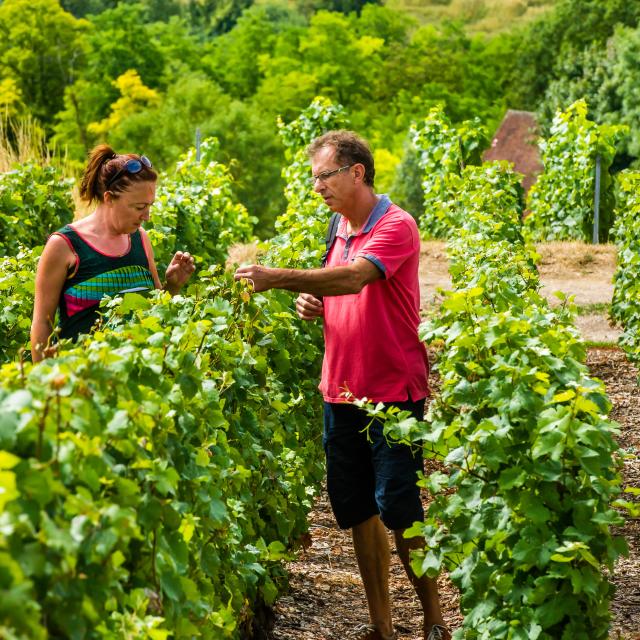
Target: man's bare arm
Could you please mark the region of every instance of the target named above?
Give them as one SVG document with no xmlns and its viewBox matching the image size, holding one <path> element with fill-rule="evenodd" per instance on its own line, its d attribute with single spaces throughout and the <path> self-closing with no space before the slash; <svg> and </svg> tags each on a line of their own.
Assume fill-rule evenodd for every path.
<svg viewBox="0 0 640 640">
<path fill-rule="evenodd" d="M 254 291 L 265 291 L 272 288 L 285 289 L 290 291 L 310 293 L 316 296 L 333 296 L 359 293 L 367 284 L 383 277 L 381 270 L 368 259 L 359 256 L 351 265 L 312 269 L 295 269 L 271 268 L 258 265 L 252 265 L 238 268 L 234 276 L 236 280 L 245 278 L 253 282 Z"/>
</svg>

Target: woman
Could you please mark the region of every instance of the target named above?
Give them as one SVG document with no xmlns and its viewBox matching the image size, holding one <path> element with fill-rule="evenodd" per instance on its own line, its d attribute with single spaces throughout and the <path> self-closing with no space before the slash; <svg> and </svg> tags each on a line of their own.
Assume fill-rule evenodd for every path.
<svg viewBox="0 0 640 640">
<path fill-rule="evenodd" d="M 155 198 L 157 175 L 147 157 L 131 154 L 119 155 L 104 143 L 92 149 L 80 186 L 80 198 L 90 203 L 97 203 L 95 211 L 88 216 L 64 227 L 52 234 L 46 244 L 37 268 L 34 309 L 31 331 L 32 358 L 35 363 L 48 355 L 56 310 L 59 310 L 59 337 L 76 339 L 79 334 L 89 332 L 98 317 L 99 303 L 104 296 L 113 296 L 126 292 L 163 288 L 173 294 L 178 293 L 194 271 L 194 260 L 189 253 L 177 252 L 166 270 L 164 287 L 160 281 L 148 237 L 141 224 L 149 219 L 150 210 Z"/>
</svg>

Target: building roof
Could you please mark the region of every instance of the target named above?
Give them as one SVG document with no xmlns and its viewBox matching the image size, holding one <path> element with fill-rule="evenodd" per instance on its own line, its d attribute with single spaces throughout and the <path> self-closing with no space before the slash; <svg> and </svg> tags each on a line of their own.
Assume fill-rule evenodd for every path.
<svg viewBox="0 0 640 640">
<path fill-rule="evenodd" d="M 514 110 L 508 110 L 494 136 L 490 147 L 483 155 L 483 161 L 506 160 L 514 164 L 515 170 L 523 175 L 523 186 L 526 192 L 535 181 L 538 174 L 542 172 L 543 168 L 538 147 L 536 142 L 538 135 L 538 127 L 535 114 L 531 112 Z"/>
</svg>

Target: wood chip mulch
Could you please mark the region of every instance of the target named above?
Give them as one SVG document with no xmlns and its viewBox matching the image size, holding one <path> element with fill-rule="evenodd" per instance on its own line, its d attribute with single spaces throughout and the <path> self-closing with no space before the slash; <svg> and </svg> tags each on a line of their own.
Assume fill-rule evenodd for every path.
<svg viewBox="0 0 640 640">
<path fill-rule="evenodd" d="M 368 622 L 368 611 L 349 533 L 337 528 L 326 495 L 323 491 L 310 515 L 310 529 L 311 545 L 300 553 L 296 560 L 289 564 L 290 591 L 277 602 L 274 609 L 275 623 L 269 635 L 270 640 L 348 640 L 357 626 Z M 620 423 L 621 431 L 618 440 L 624 454 L 624 485 L 640 487 L 640 388 L 638 384 L 638 372 L 626 359 L 623 352 L 616 348 L 593 348 L 589 350 L 588 363 L 592 374 L 605 382 L 613 407 L 610 417 Z M 617 563 L 613 577 L 616 593 L 612 606 L 613 620 L 611 640 L 640 640 L 640 520 L 628 519 L 618 532 L 626 538 L 631 552 Z M 416 596 L 406 577 L 390 536 L 392 555 L 390 590 L 393 614 L 399 640 L 422 640 L 422 612 Z M 454 629 L 461 621 L 458 605 L 458 592 L 445 575 L 438 580 L 445 621 Z"/>
<path fill-rule="evenodd" d="M 620 424 L 620 434 L 617 439 L 624 455 L 623 487 L 640 487 L 640 399 L 639 372 L 626 358 L 624 352 L 617 348 L 590 348 L 587 360 L 591 373 L 605 383 L 613 407 L 609 417 Z M 625 524 L 617 530 L 618 534 L 624 536 L 629 546 L 629 557 L 621 558 L 616 564 L 613 576 L 616 592 L 612 605 L 613 623 L 611 638 L 629 640 L 640 640 L 640 520 L 627 518 Z M 638 501 L 629 494 L 622 494 L 627 501 Z"/>
</svg>

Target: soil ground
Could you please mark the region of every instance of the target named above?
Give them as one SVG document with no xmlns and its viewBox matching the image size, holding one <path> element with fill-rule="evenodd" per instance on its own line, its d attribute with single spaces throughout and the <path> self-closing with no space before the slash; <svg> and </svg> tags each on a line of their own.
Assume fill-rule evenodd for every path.
<svg viewBox="0 0 640 640">
<path fill-rule="evenodd" d="M 612 279 L 615 268 L 616 251 L 613 245 L 588 245 L 583 243 L 555 242 L 538 245 L 536 249 L 540 256 L 538 267 L 541 279 L 541 291 L 553 306 L 561 301 L 553 294 L 560 292 L 572 295 L 578 310 L 576 324 L 586 341 L 600 343 L 605 342 L 616 343 L 622 329 L 610 325 L 607 312 L 603 307 L 611 302 L 613 291 Z M 436 241 L 422 242 L 420 273 L 421 295 L 425 312 L 434 309 L 440 297 L 437 289 L 451 289 L 445 243 Z"/>
<path fill-rule="evenodd" d="M 324 490 L 310 515 L 310 531 L 311 545 L 289 564 L 291 591 L 277 602 L 275 608 L 275 626 L 269 640 L 348 640 L 357 626 L 368 622 L 367 608 L 349 533 L 337 529 Z M 610 327 L 606 315 L 612 292 L 611 280 L 615 264 L 615 249 L 608 245 L 596 247 L 574 243 L 555 243 L 539 246 L 542 292 L 555 304 L 554 290 L 575 295 L 575 302 L 583 313 L 576 319 L 586 341 L 615 343 L 620 329 Z M 640 487 L 640 390 L 638 386 L 639 372 L 628 362 L 620 349 L 611 345 L 589 347 L 588 362 L 592 375 L 604 381 L 613 407 L 610 417 L 620 424 L 619 443 L 625 455 L 623 476 L 625 485 Z M 612 604 L 613 622 L 610 640 L 640 640 L 640 519 L 628 519 L 618 533 L 626 538 L 631 554 L 617 563 L 612 577 L 617 594 Z M 390 589 L 398 640 L 421 640 L 421 613 L 418 601 L 406 578 L 396 553 L 392 557 Z M 437 298 L 436 287 L 450 288 L 444 243 L 423 243 L 420 277 L 424 310 L 432 309 Z M 460 622 L 457 591 L 445 575 L 438 579 L 445 621 L 454 629 Z"/>
</svg>

